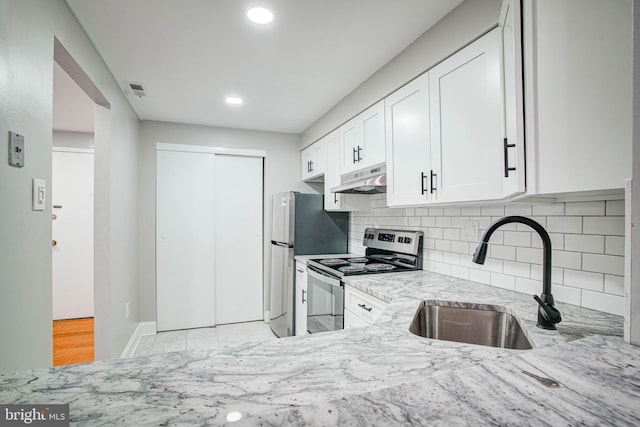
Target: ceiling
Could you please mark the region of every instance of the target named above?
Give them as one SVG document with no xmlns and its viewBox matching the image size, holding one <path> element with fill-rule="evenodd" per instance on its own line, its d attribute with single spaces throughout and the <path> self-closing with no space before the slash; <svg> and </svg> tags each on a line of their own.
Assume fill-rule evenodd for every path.
<svg viewBox="0 0 640 427">
<path fill-rule="evenodd" d="M 66 0 L 122 88 L 129 82 L 142 83 L 148 95 L 142 98 L 127 94 L 132 107 L 142 119 L 282 132 L 299 134 L 463 0 L 179 0 Z M 275 14 L 274 22 L 258 26 L 246 19 L 246 11 L 253 6 L 267 7 Z M 245 100 L 241 106 L 226 105 L 225 96 L 240 96 Z"/>
</svg>

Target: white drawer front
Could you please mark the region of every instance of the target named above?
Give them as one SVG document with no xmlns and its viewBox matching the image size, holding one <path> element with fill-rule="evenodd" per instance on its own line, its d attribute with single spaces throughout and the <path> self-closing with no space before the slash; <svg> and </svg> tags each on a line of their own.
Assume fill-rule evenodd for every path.
<svg viewBox="0 0 640 427">
<path fill-rule="evenodd" d="M 360 317 L 349 310 L 345 308 L 344 315 L 344 329 L 348 329 L 366 326 L 370 326 L 370 323 L 364 320 Z"/>
<path fill-rule="evenodd" d="M 345 286 L 345 310 L 348 310 L 355 314 L 362 319 L 371 324 L 380 316 L 388 304 L 381 300 L 349 286 Z"/>
</svg>

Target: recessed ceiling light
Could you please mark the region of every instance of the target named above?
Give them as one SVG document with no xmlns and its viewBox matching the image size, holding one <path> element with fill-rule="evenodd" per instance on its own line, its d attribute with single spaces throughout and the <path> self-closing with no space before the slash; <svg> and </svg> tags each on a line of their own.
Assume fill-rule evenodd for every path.
<svg viewBox="0 0 640 427">
<path fill-rule="evenodd" d="M 269 10 L 265 8 L 259 7 L 255 7 L 248 10 L 247 15 L 250 20 L 255 23 L 260 24 L 267 24 L 273 21 L 273 13 Z"/>
<path fill-rule="evenodd" d="M 229 104 L 235 105 L 239 105 L 243 103 L 243 101 L 242 99 L 238 97 L 231 96 L 226 98 L 226 102 Z"/>
</svg>

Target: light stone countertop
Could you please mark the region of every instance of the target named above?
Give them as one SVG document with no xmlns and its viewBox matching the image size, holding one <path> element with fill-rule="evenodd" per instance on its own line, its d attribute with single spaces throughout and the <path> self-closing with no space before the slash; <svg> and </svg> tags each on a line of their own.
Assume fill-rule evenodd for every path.
<svg viewBox="0 0 640 427">
<path fill-rule="evenodd" d="M 501 418 L 491 418 L 491 408 L 501 408 L 492 396 L 496 387 L 507 387 L 497 397 L 505 395 L 516 409 L 528 399 L 535 405 L 546 405 L 543 392 L 509 393 L 509 387 L 525 387 L 535 391 L 536 381 L 517 372 L 521 364 L 529 371 L 552 376 L 562 384 L 583 381 L 589 393 L 571 388 L 574 395 L 561 398 L 557 411 L 567 410 L 566 424 L 576 423 L 580 416 L 589 423 L 589 408 L 581 406 L 578 395 L 585 399 L 599 395 L 604 405 L 619 405 L 610 418 L 622 424 L 638 418 L 639 404 L 629 408 L 619 394 L 638 395 L 640 388 L 637 365 L 640 349 L 625 344 L 618 338 L 591 337 L 587 340 L 564 344 L 568 340 L 594 334 L 621 335 L 623 318 L 559 303 L 563 316 L 558 332 L 538 330 L 535 325 L 536 302 L 529 296 L 432 273 L 421 271 L 349 277 L 346 283 L 392 303 L 375 324 L 369 327 L 228 347 L 211 351 L 197 350 L 0 375 L 0 403 L 70 403 L 72 425 L 167 425 L 222 424 L 230 411 L 241 411 L 245 424 L 380 424 L 474 424 L 483 420 L 487 423 L 541 424 L 542 420 L 525 418 L 526 412 L 512 411 Z M 537 349 L 525 352 L 420 338 L 410 333 L 407 328 L 421 299 L 503 305 L 517 315 Z M 441 405 L 451 417 L 436 417 Z M 496 404 L 481 412 L 479 406 L 485 401 Z"/>
</svg>

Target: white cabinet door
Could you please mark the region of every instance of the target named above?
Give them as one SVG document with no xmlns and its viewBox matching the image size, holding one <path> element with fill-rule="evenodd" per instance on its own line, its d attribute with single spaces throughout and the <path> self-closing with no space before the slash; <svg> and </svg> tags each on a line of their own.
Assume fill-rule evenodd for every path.
<svg viewBox="0 0 640 427">
<path fill-rule="evenodd" d="M 311 181 L 325 174 L 325 170 L 326 150 L 326 146 L 323 140 L 318 141 L 305 149 L 301 152 L 301 176 L 304 181 Z"/>
<path fill-rule="evenodd" d="M 370 209 L 370 196 L 366 195 L 348 194 L 339 194 L 331 192 L 331 188 L 341 185 L 340 162 L 340 149 L 339 130 L 335 130 L 323 138 L 326 145 L 326 162 L 324 184 L 324 207 L 326 211 L 362 211 Z"/>
<path fill-rule="evenodd" d="M 503 98 L 502 102 L 503 118 L 503 165 L 504 172 L 502 186 L 502 197 L 508 197 L 525 191 L 525 157 L 524 134 L 523 93 L 521 42 L 521 13 L 520 0 L 504 0 L 499 21 L 501 33 Z"/>
<path fill-rule="evenodd" d="M 431 154 L 430 144 L 429 105 L 429 81 L 428 74 L 424 74 L 395 92 L 385 99 L 387 180 L 387 206 L 395 206 L 423 204 L 430 200 Z"/>
<path fill-rule="evenodd" d="M 341 172 L 343 174 L 385 162 L 384 106 L 384 102 L 380 101 L 339 128 L 340 136 L 342 157 Z"/>
<path fill-rule="evenodd" d="M 307 274 L 306 265 L 296 261 L 296 281 L 295 304 L 295 336 L 307 335 Z"/>
<path fill-rule="evenodd" d="M 501 198 L 503 170 L 500 67 L 500 29 L 495 29 L 430 70 L 429 77 L 431 129 L 432 165 L 435 175 L 436 188 L 434 202 L 455 202 L 496 199 Z"/>
<path fill-rule="evenodd" d="M 344 314 L 344 329 L 350 329 L 360 327 L 369 326 L 370 323 L 362 319 L 352 312 L 351 310 L 345 309 Z"/>
<path fill-rule="evenodd" d="M 632 131 L 632 0 L 609 1 L 593 0 L 541 0 L 523 2 L 525 64 L 525 80 L 527 159 L 527 194 L 549 194 L 569 192 L 620 189 L 624 187 L 624 179 L 631 177 Z M 538 160 L 535 170 L 528 166 L 531 159 Z"/>
<path fill-rule="evenodd" d="M 214 258 L 215 240 L 215 200 L 214 155 L 189 152 L 157 151 L 156 245 L 157 329 L 161 331 L 215 326 L 214 282 L 215 276 Z"/>
</svg>

